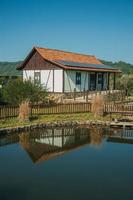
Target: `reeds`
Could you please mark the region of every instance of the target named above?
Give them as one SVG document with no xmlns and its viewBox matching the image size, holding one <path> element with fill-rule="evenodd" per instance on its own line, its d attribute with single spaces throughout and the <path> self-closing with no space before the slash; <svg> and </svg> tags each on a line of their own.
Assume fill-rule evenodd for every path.
<svg viewBox="0 0 133 200">
<path fill-rule="evenodd" d="M 90 134 L 91 142 L 89 142 L 93 145 L 96 145 L 97 146 L 101 145 L 102 141 L 103 129 L 101 128 L 94 127 L 90 129 Z"/>
<path fill-rule="evenodd" d="M 29 121 L 30 113 L 30 111 L 29 100 L 25 100 L 27 101 L 23 101 L 19 106 L 19 117 L 18 115 L 19 121 Z"/>
<path fill-rule="evenodd" d="M 93 98 L 91 104 L 92 102 L 91 111 L 94 115 L 94 117 L 101 116 L 103 116 L 104 108 L 104 99 L 102 95 L 99 94 L 94 97 Z"/>
</svg>

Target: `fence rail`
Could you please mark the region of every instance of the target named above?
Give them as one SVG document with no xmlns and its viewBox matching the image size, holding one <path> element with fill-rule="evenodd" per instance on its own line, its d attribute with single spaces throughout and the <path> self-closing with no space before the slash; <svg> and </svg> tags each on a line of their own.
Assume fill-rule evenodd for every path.
<svg viewBox="0 0 133 200">
<path fill-rule="evenodd" d="M 76 113 L 87 112 L 91 112 L 91 104 L 89 103 L 70 103 L 68 104 L 63 104 L 47 105 L 33 105 L 32 108 L 32 115 L 36 115 L 37 113 L 37 115 L 50 114 L 54 114 L 69 113 Z"/>
<path fill-rule="evenodd" d="M 71 103 L 67 104 L 62 104 L 46 105 L 42 104 L 34 105 L 31 106 L 31 116 L 37 115 L 54 114 L 76 113 L 87 112 L 91 112 L 91 104 L 89 103 Z M 17 117 L 19 112 L 19 107 L 11 106 L 1 106 L 0 109 L 0 119 L 3 119 Z"/>
<path fill-rule="evenodd" d="M 126 114 L 129 115 L 133 115 L 133 103 L 132 105 L 128 104 L 105 104 L 104 108 L 104 112 L 107 113 L 113 113 L 124 114 L 122 115 Z"/>
<path fill-rule="evenodd" d="M 32 105 L 31 108 L 31 116 L 39 115 L 52 114 L 78 113 L 87 112 L 91 112 L 91 103 L 66 103 L 68 104 L 63 104 L 45 105 L 44 104 L 38 105 Z M 132 105 L 128 104 L 105 104 L 104 107 L 104 112 L 107 113 L 113 113 L 126 114 L 133 115 L 133 103 Z M 19 107 L 15 106 L 0 106 L 0 119 L 3 119 L 17 117 L 19 113 Z"/>
</svg>

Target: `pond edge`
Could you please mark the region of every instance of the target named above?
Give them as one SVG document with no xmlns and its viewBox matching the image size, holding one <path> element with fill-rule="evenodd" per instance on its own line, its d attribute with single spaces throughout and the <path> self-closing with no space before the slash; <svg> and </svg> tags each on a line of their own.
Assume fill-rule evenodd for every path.
<svg viewBox="0 0 133 200">
<path fill-rule="evenodd" d="M 85 120 L 87 121 L 71 121 L 55 122 L 39 123 L 28 125 L 19 126 L 13 127 L 1 128 L 0 131 L 0 135 L 20 132 L 25 131 L 29 131 L 34 129 L 43 128 L 50 128 L 63 127 L 67 127 L 74 126 L 72 127 L 86 125 L 93 126 L 91 125 L 100 126 L 98 125 L 105 126 L 119 128 L 123 128 L 127 127 L 129 128 L 133 128 L 133 123 L 121 122 L 117 123 L 119 122 L 102 121 L 96 120 L 98 121 Z"/>
</svg>

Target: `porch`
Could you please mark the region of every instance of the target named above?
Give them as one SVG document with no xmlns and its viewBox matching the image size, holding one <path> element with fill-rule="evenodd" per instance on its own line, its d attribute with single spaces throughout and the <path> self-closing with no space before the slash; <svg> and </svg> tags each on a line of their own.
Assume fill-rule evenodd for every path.
<svg viewBox="0 0 133 200">
<path fill-rule="evenodd" d="M 99 72 L 88 73 L 87 71 L 86 76 L 88 76 L 88 80 L 86 81 L 85 73 L 84 76 L 85 79 L 83 79 L 83 75 L 82 73 L 79 77 L 79 71 L 77 77 L 75 71 L 75 78 L 74 80 L 74 75 L 70 74 L 70 71 L 69 74 L 65 73 L 70 76 L 67 76 L 68 80 L 67 81 L 65 77 L 64 80 L 64 91 L 63 93 L 57 92 L 49 92 L 49 96 L 51 101 L 53 101 L 57 103 L 65 103 L 78 102 L 76 103 L 83 102 L 90 102 L 95 95 L 101 94 L 104 96 L 112 95 L 116 95 L 117 93 L 118 98 L 121 96 L 123 96 L 124 92 L 117 89 L 116 83 L 117 73 L 113 72 L 113 73 L 102 72 L 98 73 Z M 75 83 L 74 81 L 75 79 Z M 67 88 L 66 86 L 67 84 Z"/>
<path fill-rule="evenodd" d="M 99 91 L 116 90 L 116 84 L 117 72 L 107 72 L 97 71 L 93 72 L 83 71 L 66 70 L 64 71 L 63 82 L 63 93 L 71 93 L 75 91 L 76 92 L 80 92 L 91 91 L 95 92 Z"/>
</svg>

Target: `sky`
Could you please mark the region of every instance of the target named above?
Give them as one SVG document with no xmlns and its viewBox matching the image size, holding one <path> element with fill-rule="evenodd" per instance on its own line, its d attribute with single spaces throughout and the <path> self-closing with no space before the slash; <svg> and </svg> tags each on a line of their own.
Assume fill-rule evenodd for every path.
<svg viewBox="0 0 133 200">
<path fill-rule="evenodd" d="M 133 64 L 133 0 L 0 0 L 0 61 L 14 61 L 23 60 L 34 46 L 44 47 L 69 51 L 94 55 L 99 58 L 102 59 L 114 61 L 125 61 Z"/>
</svg>

